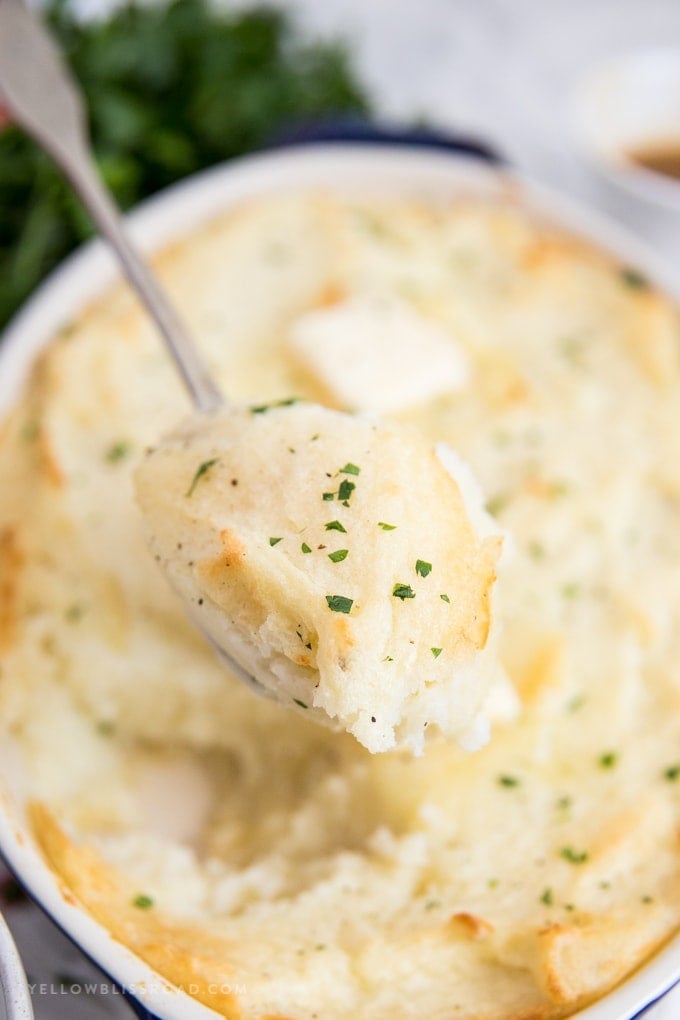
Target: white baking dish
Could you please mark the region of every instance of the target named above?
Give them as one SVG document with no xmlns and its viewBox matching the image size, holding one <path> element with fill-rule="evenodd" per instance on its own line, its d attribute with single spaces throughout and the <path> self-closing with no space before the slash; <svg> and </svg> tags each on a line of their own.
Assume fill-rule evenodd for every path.
<svg viewBox="0 0 680 1020">
<path fill-rule="evenodd" d="M 309 187 L 429 196 L 467 194 L 492 197 L 506 196 L 557 227 L 590 240 L 613 254 L 618 260 L 641 269 L 654 283 L 673 293 L 673 278 L 645 247 L 604 218 L 498 168 L 442 151 L 415 150 L 407 146 L 348 145 L 344 143 L 300 147 L 243 159 L 198 175 L 146 203 L 129 220 L 137 241 L 149 251 L 188 233 L 200 222 L 247 197 L 283 190 Z M 0 749 L 0 849 L 12 869 L 38 903 L 88 955 L 131 995 L 141 1015 L 173 1020 L 204 1020 L 216 1014 L 163 980 L 64 895 L 31 838 L 23 813 L 21 771 L 10 746 Z M 88 244 L 48 279 L 9 327 L 0 351 L 0 415 L 10 407 L 34 358 L 42 346 L 116 276 L 116 267 L 101 243 Z M 646 1010 L 680 978 L 680 936 L 615 991 L 578 1014 L 578 1020 L 629 1020 Z"/>
</svg>

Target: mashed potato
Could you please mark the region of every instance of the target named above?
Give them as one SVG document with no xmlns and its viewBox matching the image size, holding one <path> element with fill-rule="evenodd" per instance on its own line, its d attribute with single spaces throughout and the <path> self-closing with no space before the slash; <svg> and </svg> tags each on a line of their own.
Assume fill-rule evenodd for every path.
<svg viewBox="0 0 680 1020">
<path fill-rule="evenodd" d="M 123 942 L 168 978 L 228 1018 L 317 1020 L 551 1020 L 569 1015 L 622 980 L 680 926 L 680 432 L 680 333 L 676 309 L 635 274 L 575 242 L 552 236 L 512 208 L 463 202 L 454 205 L 301 195 L 257 201 L 215 221 L 160 257 L 158 267 L 197 336 L 224 389 L 244 404 L 272 402 L 293 394 L 343 403 L 345 390 L 328 393 L 328 372 L 296 347 L 299 323 L 316 310 L 364 299 L 407 302 L 416 317 L 438 325 L 467 365 L 467 384 L 395 402 L 399 419 L 459 451 L 479 478 L 490 512 L 513 537 L 496 588 L 501 660 L 514 688 L 488 745 L 474 754 L 435 740 L 419 759 L 396 751 L 373 756 L 348 734 L 331 732 L 253 695 L 228 677 L 169 589 L 146 547 L 131 478 L 145 451 L 184 414 L 183 395 L 150 324 L 122 286 L 105 295 L 49 347 L 1 434 L 0 452 L 0 719 L 24 752 L 36 837 L 62 885 Z M 401 370 L 397 353 L 384 363 L 385 388 Z"/>
<path fill-rule="evenodd" d="M 422 754 L 425 738 L 436 731 L 473 748 L 485 741 L 487 725 L 480 712 L 495 666 L 490 600 L 502 537 L 478 537 L 456 480 L 433 449 L 415 430 L 328 410 L 316 404 L 285 401 L 279 404 L 226 409 L 218 414 L 192 417 L 148 454 L 137 473 L 137 497 L 146 520 L 151 549 L 201 628 L 246 670 L 261 690 L 317 720 L 348 730 L 373 753 L 403 746 Z M 423 502 L 432 509 L 425 522 Z"/>
</svg>

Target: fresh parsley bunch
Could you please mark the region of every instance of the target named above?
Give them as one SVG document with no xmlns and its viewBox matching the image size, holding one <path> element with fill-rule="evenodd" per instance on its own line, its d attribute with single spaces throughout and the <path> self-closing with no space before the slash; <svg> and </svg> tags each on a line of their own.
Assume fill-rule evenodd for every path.
<svg viewBox="0 0 680 1020">
<path fill-rule="evenodd" d="M 284 125 L 339 114 L 364 114 L 368 107 L 366 96 L 353 75 L 345 52 L 339 45 L 301 43 L 285 13 L 266 6 L 233 13 L 215 8 L 206 0 L 173 0 L 169 5 L 128 3 L 106 19 L 85 23 L 76 18 L 67 0 L 50 0 L 45 14 L 85 92 L 89 106 L 93 144 L 100 169 L 120 205 L 126 209 L 153 192 L 192 172 L 263 145 Z M 91 223 L 48 158 L 14 127 L 0 133 L 0 328 L 43 277 L 66 254 L 92 233 Z"/>
</svg>

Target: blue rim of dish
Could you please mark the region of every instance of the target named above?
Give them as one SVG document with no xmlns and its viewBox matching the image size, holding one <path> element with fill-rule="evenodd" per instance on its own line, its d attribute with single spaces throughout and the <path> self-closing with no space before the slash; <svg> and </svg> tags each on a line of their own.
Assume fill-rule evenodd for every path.
<svg viewBox="0 0 680 1020">
<path fill-rule="evenodd" d="M 399 144 L 445 151 L 465 157 L 481 160 L 501 169 L 508 165 L 504 156 L 493 146 L 475 137 L 451 133 L 425 126 L 407 129 L 378 124 L 360 119 L 333 119 L 319 122 L 291 124 L 271 139 L 267 149 L 291 148 L 317 144 L 362 142 L 379 145 Z M 152 1012 L 110 974 L 102 966 L 54 916 L 25 884 L 5 856 L 0 846 L 0 858 L 31 901 L 44 913 L 55 926 L 112 985 L 117 988 L 124 999 L 140 1020 L 165 1020 L 161 1015 Z M 626 1020 L 640 1020 L 675 988 L 680 986 L 680 979 L 676 979 L 663 991 Z"/>
</svg>

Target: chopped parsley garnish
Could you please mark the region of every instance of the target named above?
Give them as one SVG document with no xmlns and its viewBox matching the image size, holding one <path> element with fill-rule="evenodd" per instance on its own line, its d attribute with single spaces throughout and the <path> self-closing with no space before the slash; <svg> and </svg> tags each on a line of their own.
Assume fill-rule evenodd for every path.
<svg viewBox="0 0 680 1020">
<path fill-rule="evenodd" d="M 664 777 L 667 781 L 672 782 L 677 781 L 680 776 L 680 765 L 672 765 L 665 769 L 664 773 Z"/>
<path fill-rule="evenodd" d="M 341 549 L 330 553 L 329 552 L 328 556 L 331 561 L 335 563 L 343 561 L 348 555 L 348 549 Z"/>
<path fill-rule="evenodd" d="M 326 599 L 328 606 L 331 611 L 345 614 L 349 614 L 353 605 L 353 600 L 347 597 L 336 595 L 327 595 Z"/>
<path fill-rule="evenodd" d="M 571 846 L 566 846 L 560 849 L 559 854 L 563 859 L 573 864 L 580 864 L 585 862 L 588 858 L 588 853 L 585 851 L 577 851 Z"/>
<path fill-rule="evenodd" d="M 344 467 L 340 469 L 339 473 L 344 474 L 348 474 L 356 476 L 360 475 L 360 468 L 356 465 L 352 463 L 348 462 Z"/>
<path fill-rule="evenodd" d="M 542 894 L 540 900 L 544 905 L 549 906 L 553 905 L 553 894 L 551 888 L 546 888 Z"/>
<path fill-rule="evenodd" d="M 300 699 L 294 698 L 293 700 L 297 705 L 303 709 L 308 709 L 308 705 Z"/>
<path fill-rule="evenodd" d="M 116 463 L 124 459 L 130 453 L 132 448 L 131 443 L 125 440 L 118 440 L 109 446 L 104 457 L 109 463 Z"/>
<path fill-rule="evenodd" d="M 355 483 L 350 481 L 347 479 L 343 479 L 339 487 L 337 497 L 340 501 L 348 505 L 351 496 L 356 487 Z"/>
<path fill-rule="evenodd" d="M 335 493 L 333 492 L 323 492 L 322 497 L 323 501 L 333 501 L 335 498 Z"/>
<path fill-rule="evenodd" d="M 188 498 L 192 496 L 199 482 L 210 470 L 214 465 L 218 463 L 219 458 L 213 458 L 202 463 L 197 469 L 190 485 L 184 497 Z"/>
<path fill-rule="evenodd" d="M 270 537 L 269 539 L 269 543 L 272 547 L 276 545 L 280 542 L 282 541 L 282 537 Z"/>
<path fill-rule="evenodd" d="M 378 522 L 378 526 L 384 531 L 388 531 L 395 530 L 397 526 L 384 522 Z"/>
<path fill-rule="evenodd" d="M 645 276 L 638 270 L 631 267 L 625 267 L 620 270 L 620 278 L 624 284 L 632 289 L 643 290 L 649 288 L 649 282 Z"/>
<path fill-rule="evenodd" d="M 345 527 L 341 522 L 337 520 L 333 520 L 325 524 L 325 530 L 330 531 L 334 530 L 343 533 L 347 534 Z"/>
<path fill-rule="evenodd" d="M 392 656 L 388 655 L 381 661 L 386 662 L 393 662 L 394 660 Z"/>
<path fill-rule="evenodd" d="M 393 597 L 399 598 L 403 601 L 407 599 L 411 599 L 415 598 L 415 593 L 409 585 L 398 583 L 394 585 L 392 593 Z"/>
<path fill-rule="evenodd" d="M 485 508 L 488 513 L 493 516 L 500 514 L 507 505 L 510 498 L 505 494 L 497 494 L 488 500 Z"/>
<path fill-rule="evenodd" d="M 420 576 L 424 578 L 430 574 L 432 570 L 432 564 L 419 558 L 416 562 L 415 567 L 416 573 Z"/>
<path fill-rule="evenodd" d="M 292 406 L 300 402 L 300 398 L 293 397 L 261 405 L 252 406 L 250 410 L 254 414 L 260 414 L 265 413 L 271 409 Z"/>
<path fill-rule="evenodd" d="M 146 894 L 137 894 L 132 901 L 133 906 L 139 909 L 146 910 L 151 908 L 154 904 L 153 898 Z"/>
<path fill-rule="evenodd" d="M 441 593 L 443 594 L 440 594 L 440 599 L 447 603 L 451 602 L 449 595 L 445 593 Z"/>
<path fill-rule="evenodd" d="M 607 752 L 599 756 L 598 763 L 601 768 L 608 769 L 612 768 L 618 763 L 618 754 L 614 752 Z"/>
<path fill-rule="evenodd" d="M 311 548 L 307 543 L 303 542 L 301 545 L 301 549 L 302 553 L 307 554 L 311 553 L 312 552 Z"/>
<path fill-rule="evenodd" d="M 431 647 L 431 652 L 434 658 L 438 658 L 442 651 L 442 648 L 435 647 Z"/>
<path fill-rule="evenodd" d="M 505 774 L 498 777 L 498 781 L 499 785 L 507 788 L 511 788 L 516 787 L 520 785 L 520 781 L 517 777 Z"/>
</svg>

